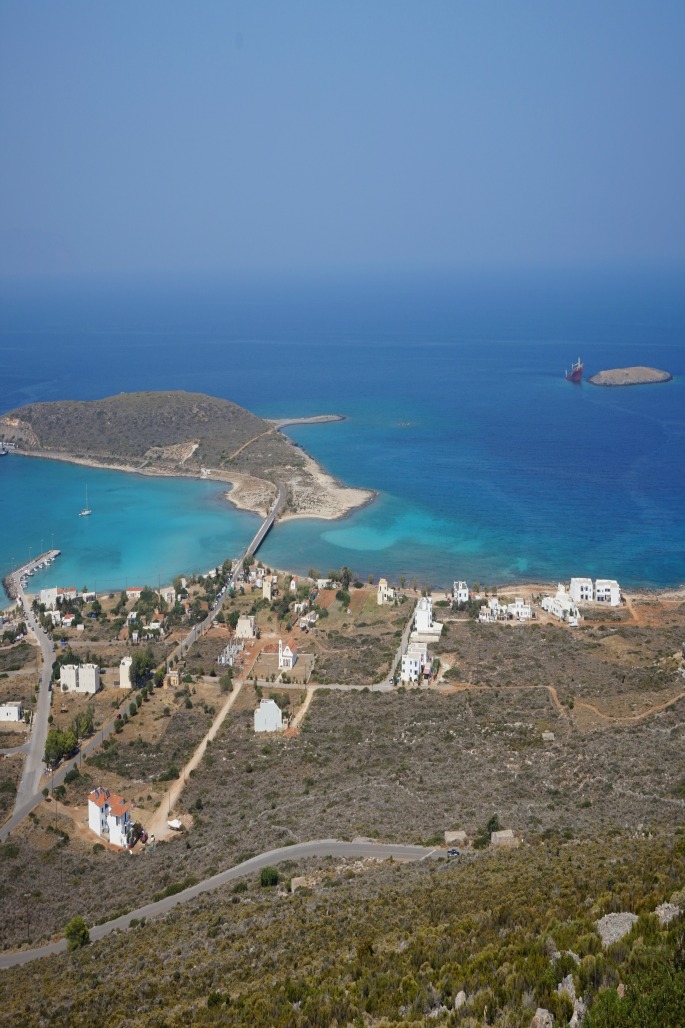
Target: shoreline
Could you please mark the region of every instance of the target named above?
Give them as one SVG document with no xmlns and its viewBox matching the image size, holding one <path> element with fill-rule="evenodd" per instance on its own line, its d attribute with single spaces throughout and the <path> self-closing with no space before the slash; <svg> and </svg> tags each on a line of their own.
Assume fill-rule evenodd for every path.
<svg viewBox="0 0 685 1028">
<path fill-rule="evenodd" d="M 644 366 L 632 366 L 600 371 L 587 378 L 588 384 L 603 388 L 622 388 L 643 385 L 666 383 L 673 380 L 673 375 L 669 372 L 660 369 Z"/>
<path fill-rule="evenodd" d="M 147 462 L 137 466 L 127 461 L 118 462 L 116 457 L 99 457 L 47 451 L 16 449 L 11 452 L 17 456 L 59 461 L 81 466 L 151 477 L 183 478 L 229 485 L 229 489 L 222 491 L 223 498 L 236 509 L 263 517 L 273 504 L 278 493 L 278 487 L 268 480 L 241 472 L 212 468 L 205 474 L 184 470 L 182 466 L 164 467 Z M 373 502 L 379 494 L 373 490 L 346 486 L 325 470 L 310 454 L 297 445 L 298 454 L 305 460 L 306 469 L 316 488 L 312 489 L 298 478 L 286 484 L 295 486 L 295 502 L 302 503 L 305 509 L 285 510 L 277 519 L 278 523 L 296 519 L 341 520 Z M 287 425 L 345 420 L 342 415 L 322 415 L 312 419 L 289 419 Z M 289 504 L 293 491 L 289 488 Z M 281 431 L 280 427 L 273 426 L 275 431 Z"/>
</svg>

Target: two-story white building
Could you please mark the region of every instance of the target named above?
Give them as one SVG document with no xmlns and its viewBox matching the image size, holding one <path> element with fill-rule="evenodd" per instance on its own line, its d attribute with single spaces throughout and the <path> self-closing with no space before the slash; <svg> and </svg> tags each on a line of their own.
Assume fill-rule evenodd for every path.
<svg viewBox="0 0 685 1028">
<path fill-rule="evenodd" d="M 611 606 L 619 606 L 621 602 L 621 592 L 619 584 L 616 580 L 598 579 L 593 583 L 591 578 L 570 578 L 569 594 L 576 603 L 583 602 L 593 602 L 604 603 Z"/>
<path fill-rule="evenodd" d="M 425 643 L 411 642 L 406 652 L 402 657 L 400 679 L 402 683 L 406 683 L 417 682 L 421 676 L 429 660 L 427 647 Z"/>
<path fill-rule="evenodd" d="M 63 692 L 69 691 L 78 693 L 91 694 L 97 693 L 100 687 L 100 679 L 99 666 L 94 664 L 85 664 L 81 665 L 65 664 L 60 668 L 60 686 Z"/>
<path fill-rule="evenodd" d="M 592 579 L 588 578 L 572 577 L 570 581 L 569 594 L 575 603 L 584 602 L 592 602 L 594 594 L 593 584 Z"/>
<path fill-rule="evenodd" d="M 128 847 L 132 828 L 130 807 L 121 797 L 101 787 L 97 787 L 88 795 L 88 814 L 89 828 L 99 837 L 107 840 L 114 845 L 123 848 Z"/>
<path fill-rule="evenodd" d="M 595 601 L 607 604 L 611 606 L 619 606 L 621 602 L 621 592 L 619 584 L 616 580 L 597 579 L 595 583 Z"/>
<path fill-rule="evenodd" d="M 458 604 L 463 603 L 467 603 L 469 599 L 469 589 L 467 583 L 464 581 L 455 581 L 453 584 L 453 601 Z"/>
<path fill-rule="evenodd" d="M 430 597 L 422 597 L 418 602 L 415 614 L 415 635 L 419 637 L 424 636 L 431 638 L 438 638 L 442 632 L 443 624 L 433 620 L 432 601 Z"/>
</svg>

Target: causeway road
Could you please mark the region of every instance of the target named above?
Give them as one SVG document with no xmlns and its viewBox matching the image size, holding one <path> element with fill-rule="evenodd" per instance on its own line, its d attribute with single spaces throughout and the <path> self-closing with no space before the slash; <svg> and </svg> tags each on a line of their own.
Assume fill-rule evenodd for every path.
<svg viewBox="0 0 685 1028">
<path fill-rule="evenodd" d="M 361 840 L 346 842 L 331 839 L 306 842 L 265 852 L 219 873 L 175 895 L 147 904 L 104 924 L 93 926 L 90 930 L 91 941 L 97 941 L 115 931 L 127 929 L 132 919 L 144 917 L 148 919 L 165 915 L 173 909 L 234 880 L 258 871 L 265 866 L 277 864 L 282 861 L 329 857 L 350 858 L 369 858 L 378 860 L 421 861 L 444 855 L 444 850 L 419 846 L 395 844 L 379 844 Z M 27 950 L 0 953 L 0 970 L 25 964 L 41 958 L 67 951 L 66 940 L 61 939 L 47 945 Z"/>
<path fill-rule="evenodd" d="M 244 562 L 250 555 L 254 555 L 270 530 L 286 502 L 287 492 L 284 483 L 279 483 L 277 498 L 272 509 L 243 553 L 237 561 L 230 577 L 227 582 L 227 590 L 236 585 L 237 579 L 242 572 Z M 207 617 L 203 621 L 196 624 L 168 657 L 170 661 L 175 657 L 181 657 L 211 625 L 221 605 L 221 600 L 208 613 Z"/>
</svg>

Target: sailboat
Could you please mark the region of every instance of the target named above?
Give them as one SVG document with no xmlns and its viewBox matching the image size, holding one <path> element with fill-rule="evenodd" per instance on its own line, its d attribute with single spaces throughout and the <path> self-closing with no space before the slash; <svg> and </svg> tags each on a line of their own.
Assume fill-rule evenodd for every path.
<svg viewBox="0 0 685 1028">
<path fill-rule="evenodd" d="M 86 501 L 85 506 L 80 512 L 79 516 L 88 516 L 92 514 L 92 510 L 88 506 L 88 498 L 87 485 L 86 488 Z"/>
</svg>

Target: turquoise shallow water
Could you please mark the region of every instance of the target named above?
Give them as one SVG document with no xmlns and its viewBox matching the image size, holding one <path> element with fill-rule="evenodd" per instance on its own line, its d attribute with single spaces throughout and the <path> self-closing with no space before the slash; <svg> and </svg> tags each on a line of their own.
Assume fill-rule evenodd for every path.
<svg viewBox="0 0 685 1028">
<path fill-rule="evenodd" d="M 225 489 L 204 481 L 146 477 L 12 455 L 0 459 L 0 507 L 2 572 L 54 546 L 63 552 L 51 567 L 38 571 L 31 580 L 33 588 L 71 585 L 104 591 L 129 585 L 164 584 L 181 571 L 205 571 L 243 548 L 256 530 L 260 518 L 234 510 L 222 497 Z M 78 512 L 84 505 L 87 486 L 91 517 L 80 517 Z"/>
<path fill-rule="evenodd" d="M 628 586 L 661 586 L 685 583 L 685 301 L 681 275 L 664 276 L 512 276 L 464 278 L 447 282 L 275 283 L 167 288 L 107 286 L 49 292 L 18 288 L 0 295 L 1 410 L 38 399 L 91 398 L 134 389 L 184 388 L 225 396 L 264 416 L 342 412 L 345 422 L 293 428 L 288 432 L 342 481 L 378 491 L 376 502 L 336 524 L 310 520 L 278 525 L 259 554 L 265 562 L 299 571 L 347 565 L 362 575 L 383 574 L 443 586 L 460 577 L 494 583 L 588 575 L 615 577 Z M 61 578 L 73 560 L 72 579 L 117 585 L 208 566 L 241 548 L 255 522 L 220 502 L 211 483 L 160 480 L 112 475 L 112 496 L 97 497 L 98 474 L 56 463 L 3 458 L 0 462 L 0 569 L 54 536 L 65 557 L 49 574 Z M 676 377 L 668 385 L 618 390 L 569 385 L 562 372 L 580 354 L 587 372 L 639 363 L 668 369 Z M 87 482 L 96 517 L 74 520 Z"/>
</svg>

